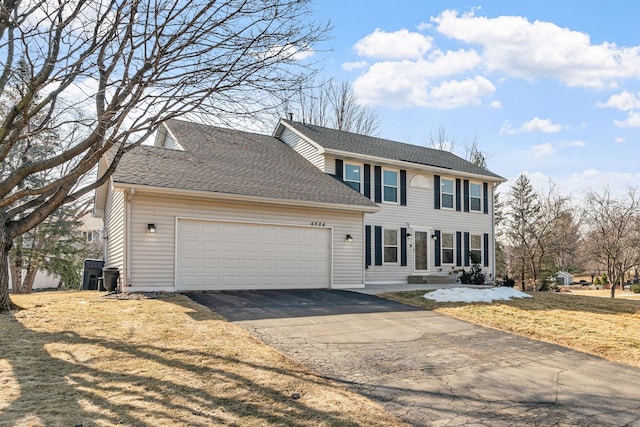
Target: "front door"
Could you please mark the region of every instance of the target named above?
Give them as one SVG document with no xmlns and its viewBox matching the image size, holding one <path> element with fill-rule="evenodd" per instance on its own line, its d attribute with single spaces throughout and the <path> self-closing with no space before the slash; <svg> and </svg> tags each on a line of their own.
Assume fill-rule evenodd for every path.
<svg viewBox="0 0 640 427">
<path fill-rule="evenodd" d="M 415 238 L 414 241 L 414 271 L 419 272 L 426 272 L 429 268 L 428 257 L 429 235 L 428 231 L 421 231 L 415 230 L 414 233 Z"/>
</svg>

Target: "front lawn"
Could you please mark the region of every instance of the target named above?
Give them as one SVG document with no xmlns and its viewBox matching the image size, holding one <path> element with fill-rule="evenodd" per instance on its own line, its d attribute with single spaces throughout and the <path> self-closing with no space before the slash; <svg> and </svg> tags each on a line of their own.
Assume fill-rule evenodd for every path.
<svg viewBox="0 0 640 427">
<path fill-rule="evenodd" d="M 423 298 L 425 291 L 387 293 L 379 296 L 442 313 L 467 321 L 539 340 L 557 344 L 577 350 L 599 356 L 609 360 L 640 367 L 640 301 L 636 300 L 602 298 L 564 293 L 536 292 L 530 294 L 534 298 L 524 298 L 488 303 L 439 303 Z"/>
<path fill-rule="evenodd" d="M 207 309 L 180 295 L 169 295 L 154 299 L 108 299 L 93 291 L 43 292 L 28 295 L 15 295 L 11 298 L 26 310 L 0 315 L 0 424 L 10 426 L 182 426 L 234 425 L 239 426 L 315 426 L 402 425 L 375 403 L 317 376 L 251 336 L 244 330 L 214 315 Z"/>
</svg>

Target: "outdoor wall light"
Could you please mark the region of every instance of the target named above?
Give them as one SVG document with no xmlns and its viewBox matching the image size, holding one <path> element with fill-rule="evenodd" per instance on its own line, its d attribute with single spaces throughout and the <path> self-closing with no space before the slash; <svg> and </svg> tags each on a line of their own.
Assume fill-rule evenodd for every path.
<svg viewBox="0 0 640 427">
<path fill-rule="evenodd" d="M 348 234 L 346 236 L 346 242 L 350 242 L 349 243 L 353 242 L 353 238 L 352 235 Z"/>
<path fill-rule="evenodd" d="M 148 233 L 156 233 L 156 225 L 152 223 L 149 223 L 148 226 Z"/>
<path fill-rule="evenodd" d="M 434 241 L 437 240 L 437 236 L 436 234 L 432 234 L 431 237 Z"/>
<path fill-rule="evenodd" d="M 406 235 L 407 240 L 410 241 L 411 241 L 412 237 L 412 234 L 407 232 Z"/>
</svg>

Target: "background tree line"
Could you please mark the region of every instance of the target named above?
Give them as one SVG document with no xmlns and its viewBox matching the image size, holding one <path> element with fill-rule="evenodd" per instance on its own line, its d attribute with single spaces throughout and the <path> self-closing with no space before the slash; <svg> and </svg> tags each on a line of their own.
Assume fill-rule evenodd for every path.
<svg viewBox="0 0 640 427">
<path fill-rule="evenodd" d="M 615 285 L 621 286 L 640 266 L 640 206 L 635 189 L 630 189 L 623 195 L 614 197 L 608 188 L 601 191 L 587 190 L 582 201 L 582 205 L 574 205 L 569 197 L 560 194 L 551 181 L 546 192 L 535 190 L 526 174 L 521 174 L 506 193 L 496 194 L 496 213 L 497 243 L 496 258 L 498 275 L 510 276 L 523 288 L 529 284 L 535 291 L 552 279 L 559 270 L 573 273 L 590 272 L 601 277 L 603 273 L 611 285 L 611 297 L 615 296 Z"/>
</svg>

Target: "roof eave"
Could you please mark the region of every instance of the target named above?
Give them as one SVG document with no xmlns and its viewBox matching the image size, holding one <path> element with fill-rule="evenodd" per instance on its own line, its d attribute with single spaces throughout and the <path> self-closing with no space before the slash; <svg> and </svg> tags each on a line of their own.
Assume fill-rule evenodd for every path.
<svg viewBox="0 0 640 427">
<path fill-rule="evenodd" d="M 160 194 L 169 197 L 183 197 L 188 196 L 203 199 L 258 203 L 285 206 L 290 206 L 316 208 L 333 209 L 345 211 L 369 213 L 375 213 L 382 209 L 378 206 L 353 205 L 347 204 L 307 201 L 290 199 L 281 199 L 265 197 L 226 193 L 197 190 L 174 188 L 117 182 L 113 182 L 114 189 L 125 190 L 134 188 L 137 194 L 143 193 Z"/>
<path fill-rule="evenodd" d="M 437 172 L 445 175 L 454 173 L 458 176 L 480 179 L 487 181 L 494 182 L 498 184 L 508 181 L 505 178 L 488 175 L 478 174 L 451 169 L 400 160 L 396 160 L 387 158 L 368 155 L 359 153 L 325 148 L 325 154 L 337 156 L 348 157 L 370 161 L 373 163 L 379 163 L 392 165 L 402 167 L 409 169 L 422 170 L 430 172 Z"/>
</svg>

